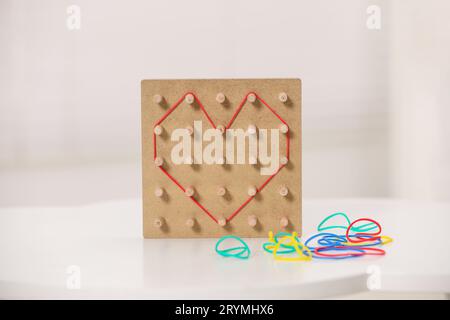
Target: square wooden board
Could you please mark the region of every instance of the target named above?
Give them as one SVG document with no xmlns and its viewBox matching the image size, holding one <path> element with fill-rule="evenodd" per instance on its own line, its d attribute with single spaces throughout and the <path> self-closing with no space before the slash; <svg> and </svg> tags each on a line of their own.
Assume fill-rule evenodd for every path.
<svg viewBox="0 0 450 320">
<path fill-rule="evenodd" d="M 295 231 L 301 234 L 301 81 L 297 79 L 216 79 L 212 80 L 145 80 L 141 81 L 142 121 L 142 171 L 143 193 L 143 233 L 145 238 L 179 238 L 218 237 L 229 234 L 245 237 L 266 237 L 269 231 Z M 289 148 L 289 162 L 276 173 L 264 187 L 260 189 L 270 176 L 260 175 L 260 166 L 248 164 L 212 165 L 201 164 L 191 165 L 186 164 L 176 165 L 170 161 L 170 152 L 176 142 L 170 140 L 173 129 L 191 127 L 196 120 L 202 120 L 203 131 L 212 127 L 199 105 L 202 105 L 215 125 L 227 125 L 238 107 L 250 92 L 254 92 L 259 97 L 255 103 L 245 102 L 230 128 L 246 128 L 252 123 L 258 128 L 272 129 L 278 128 L 281 123 L 274 113 L 278 114 L 289 126 L 289 143 L 280 132 L 280 155 L 285 154 Z M 160 124 L 164 132 L 157 136 L 153 133 L 155 125 L 178 101 L 182 101 Z M 240 206 L 245 205 L 225 226 L 221 226 L 202 209 L 199 204 L 204 208 L 216 219 L 229 218 Z M 163 168 L 181 185 L 179 186 L 154 163 L 155 151 L 155 141 L 158 156 L 164 159 Z M 198 204 L 182 192 L 187 186 L 193 186 L 195 190 L 194 198 Z M 196 96 L 195 104 L 189 105 L 182 97 L 191 92 Z M 250 200 L 246 190 L 253 185 L 261 190 Z M 226 96 L 226 102 L 222 104 L 216 101 L 216 95 L 220 92 Z M 227 191 L 225 196 L 217 196 L 217 186 L 224 186 Z M 248 224 L 249 216 L 256 216 L 258 223 L 253 227 Z M 278 95 L 283 92 L 288 94 L 288 102 L 281 102 Z M 279 190 L 281 186 L 287 187 L 289 192 L 287 196 L 281 196 Z M 162 197 L 155 196 L 155 188 L 162 188 L 165 193 Z M 280 227 L 281 218 L 287 218 L 290 224 L 284 228 Z M 154 95 L 161 95 L 164 101 L 159 104 L 154 101 Z M 195 222 L 194 227 L 188 227 L 186 221 L 193 218 Z M 161 227 L 155 226 L 155 221 L 162 221 Z"/>
</svg>

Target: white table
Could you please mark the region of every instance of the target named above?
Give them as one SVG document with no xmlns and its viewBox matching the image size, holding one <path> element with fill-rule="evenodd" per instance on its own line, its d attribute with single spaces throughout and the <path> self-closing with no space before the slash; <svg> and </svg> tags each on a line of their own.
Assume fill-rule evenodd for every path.
<svg viewBox="0 0 450 320">
<path fill-rule="evenodd" d="M 266 239 L 247 239 L 253 255 L 245 261 L 220 257 L 214 251 L 215 239 L 161 240 L 141 239 L 141 200 L 128 200 L 74 207 L 16 207 L 0 209 L 0 298 L 150 298 L 186 299 L 207 298 L 256 298 L 279 299 L 325 298 L 367 291 L 368 267 L 381 271 L 381 290 L 388 292 L 450 292 L 450 253 L 447 233 L 450 226 L 450 203 L 415 203 L 381 199 L 336 200 L 305 201 L 303 205 L 304 231 L 306 236 L 313 234 L 318 223 L 328 214 L 338 211 L 345 211 L 351 218 L 372 217 L 383 225 L 383 234 L 393 237 L 395 242 L 385 247 L 387 255 L 383 257 L 368 257 L 338 261 L 278 262 L 262 250 L 261 245 Z M 74 289 L 69 284 L 77 274 L 67 274 L 72 264 L 80 273 L 80 289 Z"/>
</svg>

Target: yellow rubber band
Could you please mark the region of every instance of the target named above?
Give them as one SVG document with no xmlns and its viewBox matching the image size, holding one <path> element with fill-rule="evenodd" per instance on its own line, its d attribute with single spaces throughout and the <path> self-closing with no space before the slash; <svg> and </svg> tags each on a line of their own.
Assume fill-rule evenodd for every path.
<svg viewBox="0 0 450 320">
<path fill-rule="evenodd" d="M 372 245 L 373 243 L 372 241 L 369 241 L 365 242 L 352 243 L 348 242 L 343 242 L 342 245 L 349 246 L 363 246 Z M 381 243 L 377 244 L 380 245 L 385 245 L 389 243 L 393 242 L 393 240 L 391 237 L 382 235 L 383 236 L 380 236 Z"/>
<path fill-rule="evenodd" d="M 309 249 L 300 242 L 296 240 L 297 235 L 294 231 L 291 235 L 287 235 L 282 237 L 279 241 L 275 243 L 273 250 L 273 255 L 275 260 L 280 261 L 308 261 L 312 260 L 312 255 Z M 298 255 L 297 257 L 289 257 L 277 255 L 278 250 L 282 244 L 294 247 L 294 248 Z M 274 242 L 273 233 L 269 231 L 269 239 L 273 239 Z M 284 243 L 285 239 L 290 241 L 288 243 Z M 304 250 L 309 254 L 307 255 L 302 251 Z M 299 246 L 303 247 L 301 250 Z"/>
<path fill-rule="evenodd" d="M 382 235 L 381 238 L 382 243 L 381 244 L 383 245 L 393 242 L 393 239 L 391 237 Z"/>
</svg>

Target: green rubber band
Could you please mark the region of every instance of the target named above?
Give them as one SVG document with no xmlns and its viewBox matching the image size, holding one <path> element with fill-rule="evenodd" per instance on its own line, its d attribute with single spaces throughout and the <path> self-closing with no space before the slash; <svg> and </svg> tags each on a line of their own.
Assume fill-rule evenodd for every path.
<svg viewBox="0 0 450 320">
<path fill-rule="evenodd" d="M 215 247 L 215 251 L 220 255 L 224 257 L 231 257 L 241 259 L 248 259 L 250 256 L 250 250 L 247 244 L 240 238 L 236 236 L 232 235 L 228 235 L 221 237 L 217 242 Z M 228 239 L 234 239 L 241 243 L 244 246 L 240 246 L 223 249 L 219 249 L 220 244 L 225 240 L 227 240 Z"/>
<path fill-rule="evenodd" d="M 323 220 L 322 221 L 318 226 L 317 229 L 319 231 L 323 231 L 331 229 L 342 229 L 346 230 L 350 224 L 351 223 L 350 220 L 346 214 L 341 212 L 337 212 L 330 215 Z M 324 227 L 323 226 L 326 222 L 336 216 L 342 216 L 346 219 L 347 223 L 347 226 L 335 225 L 328 226 Z"/>
<path fill-rule="evenodd" d="M 284 248 L 281 250 L 277 250 L 277 254 L 288 254 L 293 253 L 295 252 L 295 248 L 293 246 L 281 245 L 279 246 Z M 273 254 L 273 249 L 266 248 L 269 246 L 272 246 L 277 245 L 271 242 L 267 242 L 263 244 L 263 247 L 264 251 L 269 252 L 267 253 Z"/>
<path fill-rule="evenodd" d="M 371 222 L 364 224 L 360 226 L 352 226 L 351 231 L 358 233 L 364 233 L 378 228 L 379 227 L 375 224 Z"/>
<path fill-rule="evenodd" d="M 348 226 L 351 224 L 350 220 L 346 214 L 342 212 L 338 212 L 332 214 L 327 217 L 318 225 L 317 229 L 319 232 L 322 231 L 333 229 L 340 229 L 347 230 Z M 352 231 L 358 233 L 367 232 L 373 230 L 377 228 L 376 224 L 370 222 L 359 226 L 352 226 L 351 232 Z M 343 216 L 347 222 L 347 226 L 338 225 L 324 226 L 326 227 L 323 226 L 327 221 L 331 219 L 336 216 Z"/>
<path fill-rule="evenodd" d="M 278 232 L 274 237 L 276 243 L 278 243 L 278 238 L 281 237 L 287 236 L 291 236 L 291 233 L 287 232 L 286 232 L 280 231 L 282 232 Z M 295 240 L 298 242 L 300 242 L 298 237 L 295 237 Z M 287 247 L 291 247 L 293 246 L 289 246 Z M 280 245 L 283 246 L 283 245 L 284 244 Z M 284 246 L 286 246 L 285 244 Z"/>
</svg>

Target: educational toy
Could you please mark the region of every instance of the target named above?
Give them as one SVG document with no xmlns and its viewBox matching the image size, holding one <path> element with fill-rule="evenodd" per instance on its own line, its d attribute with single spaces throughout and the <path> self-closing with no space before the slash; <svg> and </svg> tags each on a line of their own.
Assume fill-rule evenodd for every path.
<svg viewBox="0 0 450 320">
<path fill-rule="evenodd" d="M 143 230 L 145 238 L 219 237 L 231 234 L 242 237 L 265 237 L 271 229 L 301 234 L 301 83 L 299 79 L 231 79 L 227 80 L 143 80 L 141 84 L 142 112 Z"/>
</svg>

